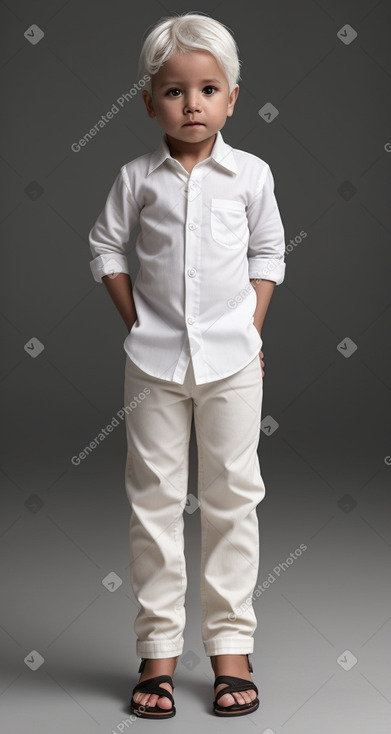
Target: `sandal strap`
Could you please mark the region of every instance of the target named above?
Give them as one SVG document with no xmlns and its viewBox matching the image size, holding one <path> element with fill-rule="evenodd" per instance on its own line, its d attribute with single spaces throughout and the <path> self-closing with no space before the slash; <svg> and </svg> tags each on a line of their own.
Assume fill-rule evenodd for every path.
<svg viewBox="0 0 391 734">
<path fill-rule="evenodd" d="M 222 675 L 215 678 L 214 688 L 223 683 L 228 683 L 228 686 L 218 692 L 215 697 L 215 703 L 217 703 L 220 697 L 228 693 L 238 692 L 248 690 L 254 690 L 258 696 L 258 689 L 256 685 L 251 681 L 245 679 L 232 676 L 226 676 Z"/>
<path fill-rule="evenodd" d="M 169 683 L 174 690 L 173 680 L 171 676 L 167 675 L 162 675 L 156 677 L 145 680 L 139 683 L 134 687 L 132 695 L 133 695 L 137 692 L 150 693 L 156 694 L 159 696 L 163 696 L 168 697 L 170 701 L 174 704 L 174 700 L 173 696 L 171 692 L 160 686 L 159 683 Z"/>
</svg>

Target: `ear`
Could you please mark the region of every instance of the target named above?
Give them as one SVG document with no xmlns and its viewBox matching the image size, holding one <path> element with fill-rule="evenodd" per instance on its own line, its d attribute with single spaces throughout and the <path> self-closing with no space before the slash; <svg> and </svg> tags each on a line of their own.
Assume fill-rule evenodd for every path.
<svg viewBox="0 0 391 734">
<path fill-rule="evenodd" d="M 142 90 L 142 96 L 149 116 L 152 117 L 156 117 L 151 96 L 146 90 Z"/>
<path fill-rule="evenodd" d="M 229 94 L 227 110 L 227 116 L 229 117 L 233 115 L 234 108 L 239 92 L 239 85 L 235 85 L 230 94 Z"/>
</svg>

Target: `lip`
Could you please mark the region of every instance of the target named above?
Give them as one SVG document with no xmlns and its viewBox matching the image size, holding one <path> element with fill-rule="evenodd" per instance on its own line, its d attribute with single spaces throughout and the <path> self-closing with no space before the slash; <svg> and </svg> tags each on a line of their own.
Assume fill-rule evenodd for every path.
<svg viewBox="0 0 391 734">
<path fill-rule="evenodd" d="M 185 123 L 183 126 L 195 127 L 200 126 L 204 126 L 204 124 L 199 122 L 192 122 L 188 123 Z"/>
</svg>

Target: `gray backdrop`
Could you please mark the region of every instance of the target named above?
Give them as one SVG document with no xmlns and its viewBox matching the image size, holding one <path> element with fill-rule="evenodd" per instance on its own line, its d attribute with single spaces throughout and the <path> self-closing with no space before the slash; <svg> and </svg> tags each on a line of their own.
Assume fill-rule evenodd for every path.
<svg viewBox="0 0 391 734">
<path fill-rule="evenodd" d="M 124 420 L 78 465 L 71 461 L 122 410 L 126 328 L 104 288 L 92 279 L 87 235 L 122 164 L 153 149 L 162 135 L 155 120 L 148 119 L 140 93 L 130 93 L 121 108 L 118 100 L 135 87 L 141 38 L 146 27 L 171 11 L 202 10 L 234 30 L 243 63 L 241 89 L 235 113 L 222 132 L 227 142 L 266 159 L 273 172 L 287 243 L 285 282 L 276 288 L 263 330 L 265 362 L 263 420 L 258 453 L 268 494 L 258 508 L 261 544 L 259 595 L 253 602 L 258 621 L 252 662 L 262 704 L 257 712 L 240 720 L 240 727 L 263 734 L 389 733 L 391 727 L 390 618 L 389 575 L 391 552 L 388 491 L 391 477 L 390 228 L 390 2 L 373 0 L 225 1 L 215 3 L 48 0 L 1 2 L 2 197 L 1 382 L 3 423 L 1 545 L 3 599 L 0 628 L 2 672 L 0 704 L 4 731 L 65 734 L 116 733 L 135 727 L 152 732 L 156 723 L 129 719 L 128 702 L 138 677 L 133 624 L 138 607 L 130 587 L 128 533 L 130 510 L 124 488 L 126 444 Z M 164 726 L 181 733 L 184 725 L 215 732 L 237 731 L 237 723 L 212 717 L 213 673 L 200 636 L 199 563 L 199 511 L 192 501 L 185 515 L 188 582 L 185 648 L 175 674 L 177 716 Z M 197 452 L 192 430 L 189 496 L 197 493 Z M 119 109 L 84 147 L 79 142 L 116 105 Z M 137 274 L 134 231 L 128 248 L 132 278 Z"/>
</svg>

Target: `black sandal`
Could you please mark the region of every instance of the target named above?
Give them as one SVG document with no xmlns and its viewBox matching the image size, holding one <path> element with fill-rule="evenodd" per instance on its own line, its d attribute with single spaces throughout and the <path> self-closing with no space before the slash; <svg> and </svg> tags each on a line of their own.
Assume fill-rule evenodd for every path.
<svg viewBox="0 0 391 734">
<path fill-rule="evenodd" d="M 166 675 L 162 675 L 153 678 L 147 679 L 136 685 L 133 690 L 130 706 L 131 712 L 142 718 L 151 718 L 160 719 L 173 717 L 176 713 L 175 703 L 172 694 L 167 690 L 159 685 L 159 683 L 169 683 L 173 690 L 174 688 L 172 676 Z M 144 704 L 136 703 L 132 698 L 137 691 L 152 694 L 168 697 L 172 703 L 171 709 L 163 709 L 156 704 L 153 708 L 148 703 Z M 145 667 L 146 659 L 142 659 L 138 672 L 142 673 Z"/>
<path fill-rule="evenodd" d="M 257 697 L 250 702 L 242 704 L 236 703 L 225 707 L 218 704 L 218 701 L 224 694 L 243 691 L 251 689 L 256 691 L 258 697 L 258 687 L 252 681 L 237 677 L 220 675 L 215 679 L 214 686 L 215 687 L 223 683 L 229 683 L 226 687 L 220 690 L 217 694 L 213 703 L 213 710 L 216 715 L 221 716 L 238 716 L 250 713 L 258 709 L 260 701 Z M 253 667 L 247 655 L 247 659 L 250 672 L 253 672 Z"/>
</svg>

